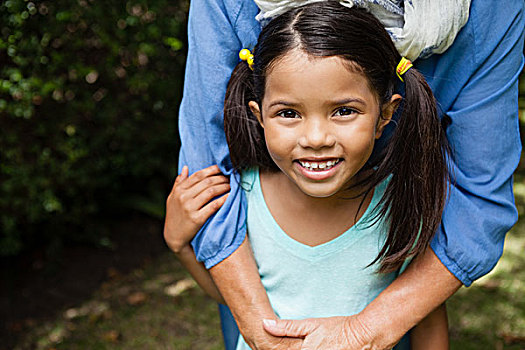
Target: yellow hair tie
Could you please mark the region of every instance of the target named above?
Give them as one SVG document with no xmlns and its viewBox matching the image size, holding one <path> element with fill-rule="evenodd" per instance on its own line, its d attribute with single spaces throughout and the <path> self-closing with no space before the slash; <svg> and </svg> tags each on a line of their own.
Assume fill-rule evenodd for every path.
<svg viewBox="0 0 525 350">
<path fill-rule="evenodd" d="M 413 67 L 413 66 L 412 62 L 404 57 L 402 57 L 398 65 L 397 64 L 396 73 L 397 75 L 402 82 L 404 82 L 402 75 L 406 73 L 409 69 Z"/>
<path fill-rule="evenodd" d="M 247 62 L 247 65 L 248 63 L 250 69 L 253 71 L 254 57 L 250 50 L 246 49 L 242 49 L 239 53 L 239 58 L 243 61 Z"/>
</svg>

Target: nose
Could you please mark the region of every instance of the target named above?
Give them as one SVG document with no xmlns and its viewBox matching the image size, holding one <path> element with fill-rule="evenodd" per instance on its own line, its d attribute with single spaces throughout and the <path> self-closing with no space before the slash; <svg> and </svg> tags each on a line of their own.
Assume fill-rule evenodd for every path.
<svg viewBox="0 0 525 350">
<path fill-rule="evenodd" d="M 315 149 L 328 148 L 334 146 L 336 142 L 336 138 L 331 127 L 329 122 L 323 118 L 310 118 L 307 122 L 303 124 L 302 132 L 299 141 L 299 145 L 304 148 L 310 148 Z"/>
</svg>

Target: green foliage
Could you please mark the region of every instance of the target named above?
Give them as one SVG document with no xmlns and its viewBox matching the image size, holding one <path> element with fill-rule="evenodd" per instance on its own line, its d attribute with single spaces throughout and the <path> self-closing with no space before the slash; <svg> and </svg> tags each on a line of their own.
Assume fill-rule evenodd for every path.
<svg viewBox="0 0 525 350">
<path fill-rule="evenodd" d="M 180 100 L 184 59 L 186 1 L 152 0 L 79 1 L 63 0 L 47 1 L 7 0 L 0 4 L 0 226 L 0 255 L 16 254 L 27 245 L 46 243 L 59 244 L 65 240 L 86 240 L 98 242 L 101 237 L 93 227 L 100 214 L 115 215 L 128 205 L 123 198 L 154 198 L 157 207 L 175 172 L 178 144 L 176 118 Z"/>
</svg>

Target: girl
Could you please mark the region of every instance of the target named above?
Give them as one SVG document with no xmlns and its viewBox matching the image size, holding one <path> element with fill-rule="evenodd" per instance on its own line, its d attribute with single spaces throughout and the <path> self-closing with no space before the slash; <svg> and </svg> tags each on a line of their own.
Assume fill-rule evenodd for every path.
<svg viewBox="0 0 525 350">
<path fill-rule="evenodd" d="M 241 62 L 234 71 L 227 91 L 225 107 L 225 129 L 233 165 L 243 172 L 243 182 L 248 200 L 248 231 L 263 284 L 278 316 L 296 318 L 352 315 L 357 313 L 396 277 L 403 263 L 426 248 L 439 223 L 445 196 L 446 171 L 444 137 L 430 90 L 421 75 L 412 69 L 405 72 L 403 68 L 411 67 L 399 55 L 382 25 L 372 16 L 361 10 L 346 8 L 334 2 L 322 2 L 290 11 L 270 22 L 261 33 L 253 58 L 243 53 L 249 64 Z M 195 222 L 191 230 L 180 232 L 180 241 L 186 243 L 198 227 L 225 199 L 217 200 L 200 209 L 212 197 L 227 190 L 224 178 L 214 176 L 218 170 L 208 169 L 188 178 L 186 168 L 176 183 L 168 201 L 168 215 L 177 216 L 172 207 L 185 207 Z M 440 309 L 423 322 L 412 334 L 413 348 L 447 348 L 446 319 Z M 382 152 L 373 155 L 374 144 L 390 121 L 402 97 L 394 92 L 404 89 L 406 96 L 394 134 Z M 183 249 L 174 248 L 201 284 L 219 298 L 218 292 L 202 267 L 197 266 L 189 248 L 182 243 Z"/>
</svg>

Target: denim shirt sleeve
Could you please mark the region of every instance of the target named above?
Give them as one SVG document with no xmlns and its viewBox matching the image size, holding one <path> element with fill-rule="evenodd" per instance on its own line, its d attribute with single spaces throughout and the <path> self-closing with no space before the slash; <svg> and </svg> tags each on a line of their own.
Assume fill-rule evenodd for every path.
<svg viewBox="0 0 525 350">
<path fill-rule="evenodd" d="M 238 53 L 242 46 L 254 47 L 260 27 L 254 18 L 258 10 L 253 1 L 223 0 L 192 0 L 190 4 L 188 31 L 189 47 L 186 68 L 183 98 L 179 114 L 179 130 L 182 146 L 179 158 L 179 169 L 187 164 L 191 173 L 214 164 L 219 165 L 223 174 L 230 175 L 231 191 L 226 202 L 213 218 L 208 221 L 191 242 L 197 257 L 208 269 L 228 256 L 243 242 L 245 235 L 245 209 L 243 193 L 238 184 L 239 176 L 232 171 L 223 125 L 223 103 L 227 84 L 232 71 L 239 61 Z"/>
<path fill-rule="evenodd" d="M 517 211 L 515 207 L 512 186 L 512 175 L 520 159 L 521 147 L 518 122 L 518 77 L 523 65 L 524 2 L 520 1 L 506 0 L 498 2 L 498 8 L 506 10 L 495 10 L 492 2 L 477 0 L 472 2 L 469 21 L 447 52 L 416 63 L 431 85 L 441 108 L 452 120 L 447 130 L 447 136 L 453 152 L 452 171 L 452 184 L 441 225 L 431 245 L 441 262 L 467 287 L 476 279 L 488 273 L 496 264 L 502 253 L 505 234 L 517 220 Z"/>
</svg>

